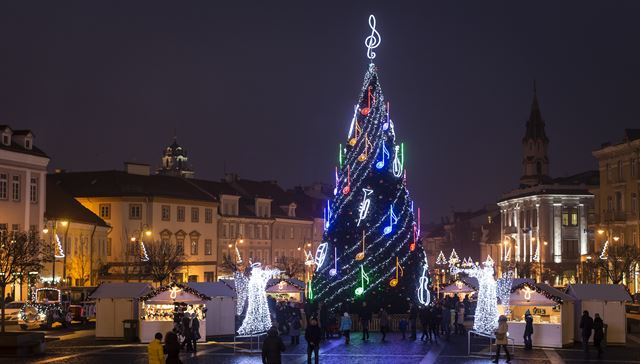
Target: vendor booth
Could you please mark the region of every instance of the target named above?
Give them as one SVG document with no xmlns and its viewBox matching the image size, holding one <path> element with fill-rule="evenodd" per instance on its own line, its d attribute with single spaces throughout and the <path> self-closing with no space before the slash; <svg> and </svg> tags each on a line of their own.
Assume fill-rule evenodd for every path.
<svg viewBox="0 0 640 364">
<path fill-rule="evenodd" d="M 91 294 L 90 299 L 94 299 L 96 303 L 95 307 L 96 321 L 95 335 L 97 339 L 103 339 L 124 338 L 124 320 L 136 320 L 139 316 L 139 305 L 138 298 L 151 291 L 151 286 L 146 283 L 103 283 Z"/>
<path fill-rule="evenodd" d="M 297 302 L 303 302 L 305 290 L 305 283 L 297 279 L 271 279 L 267 284 L 266 293 L 279 301 L 285 300 Z"/>
<path fill-rule="evenodd" d="M 174 323 L 180 323 L 185 315 L 191 316 L 194 312 L 199 321 L 199 331 L 200 337 L 197 342 L 202 342 L 206 341 L 207 329 L 207 312 L 206 303 L 210 301 L 210 297 L 186 285 L 174 283 L 155 289 L 138 299 L 141 303 L 140 314 L 140 342 L 145 343 L 151 342 L 154 338 L 155 333 L 159 332 L 163 334 L 170 331 L 174 328 Z"/>
<path fill-rule="evenodd" d="M 205 282 L 201 283 L 189 282 L 188 286 L 203 294 L 207 295 L 211 300 L 205 303 L 207 309 L 206 316 L 206 333 L 208 337 L 215 336 L 234 335 L 235 331 L 236 292 L 226 284 L 222 282 Z"/>
<path fill-rule="evenodd" d="M 532 341 L 534 346 L 547 347 L 560 347 L 573 344 L 574 336 L 574 298 L 546 284 L 534 283 L 528 280 L 521 283 L 517 281 L 512 285 L 509 305 L 510 312 L 506 313 L 508 320 L 508 336 L 514 339 L 515 345 L 524 345 L 523 337 L 525 326 L 524 316 L 528 309 L 533 317 L 533 330 Z M 498 305 L 499 314 L 505 314 L 503 305 Z"/>
<path fill-rule="evenodd" d="M 449 295 L 453 297 L 453 296 L 457 296 L 461 300 L 467 295 L 470 297 L 477 291 L 478 283 L 477 279 L 473 277 L 464 277 L 466 278 L 461 278 L 450 284 L 441 289 L 440 292 L 443 296 Z"/>
<path fill-rule="evenodd" d="M 567 287 L 566 293 L 571 296 L 576 300 L 575 318 L 575 337 L 577 341 L 581 341 L 579 323 L 583 311 L 587 310 L 592 318 L 598 313 L 607 327 L 606 340 L 607 344 L 626 344 L 626 320 L 625 301 L 631 301 L 631 298 L 624 286 L 620 285 L 605 284 L 572 284 Z M 593 334 L 589 340 L 593 342 Z"/>
</svg>

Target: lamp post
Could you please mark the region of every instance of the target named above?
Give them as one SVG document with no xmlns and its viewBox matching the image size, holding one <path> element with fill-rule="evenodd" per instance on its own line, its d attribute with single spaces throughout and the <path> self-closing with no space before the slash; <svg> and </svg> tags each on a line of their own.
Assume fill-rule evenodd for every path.
<svg viewBox="0 0 640 364">
<path fill-rule="evenodd" d="M 65 258 L 66 262 L 66 255 L 64 251 L 64 245 L 67 240 L 67 235 L 70 223 L 66 220 L 49 220 L 45 225 L 42 231 L 44 235 L 49 235 L 49 244 L 52 249 L 52 273 L 51 284 L 54 285 L 56 284 L 56 258 Z M 58 223 L 63 227 L 65 227 L 64 242 L 61 242 L 57 234 L 58 228 Z M 56 246 L 53 244 L 60 244 L 56 253 Z M 67 273 L 63 266 L 63 276 Z"/>
<path fill-rule="evenodd" d="M 237 247 L 238 243 L 243 244 L 244 240 L 242 236 L 239 236 L 239 238 L 237 238 L 233 244 L 229 242 L 228 247 L 229 249 L 234 248 L 235 252 L 234 258 L 234 262 L 236 266 L 236 270 L 238 271 L 238 264 L 242 264 L 242 258 L 240 252 Z"/>
</svg>

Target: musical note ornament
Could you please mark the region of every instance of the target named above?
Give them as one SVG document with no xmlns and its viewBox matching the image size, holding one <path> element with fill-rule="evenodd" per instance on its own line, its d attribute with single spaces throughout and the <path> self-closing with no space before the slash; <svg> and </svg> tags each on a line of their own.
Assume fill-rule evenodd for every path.
<svg viewBox="0 0 640 364">
<path fill-rule="evenodd" d="M 370 281 L 368 276 L 364 270 L 364 269 L 363 265 L 360 266 L 361 274 L 361 286 L 357 288 L 356 287 L 355 294 L 358 295 L 358 296 L 363 294 L 364 293 L 365 279 L 368 285 Z"/>
<path fill-rule="evenodd" d="M 350 187 L 350 166 L 348 166 L 347 180 L 347 184 L 343 189 L 342 191 L 344 195 L 345 195 L 349 194 L 351 190 Z"/>
<path fill-rule="evenodd" d="M 328 247 L 328 243 L 324 242 L 326 243 L 321 243 L 318 247 L 316 251 L 315 256 L 316 271 L 322 266 L 325 260 L 327 253 Z"/>
<path fill-rule="evenodd" d="M 369 113 L 371 109 L 371 106 L 372 102 L 375 102 L 375 98 L 373 96 L 371 92 L 372 88 L 370 85 L 368 88 L 367 101 L 368 99 L 368 106 L 364 108 L 361 109 L 360 113 L 365 116 L 367 116 Z"/>
<path fill-rule="evenodd" d="M 402 267 L 399 264 L 399 260 L 397 256 L 396 258 L 396 264 L 395 271 L 396 269 L 396 274 L 395 278 L 391 279 L 390 283 L 389 283 L 391 287 L 395 287 L 398 284 L 399 280 L 399 273 L 400 271 L 400 276 L 403 276 L 404 272 Z"/>
<path fill-rule="evenodd" d="M 428 270 L 428 263 L 425 257 L 423 268 L 422 275 L 419 280 L 418 293 L 418 299 L 421 304 L 426 305 L 430 304 L 430 293 L 428 287 L 428 276 L 427 278 Z"/>
<path fill-rule="evenodd" d="M 365 255 L 365 231 L 363 231 L 362 242 L 362 252 L 358 253 L 355 258 L 358 261 L 360 261 L 364 259 Z"/>
<path fill-rule="evenodd" d="M 334 247 L 334 268 L 329 271 L 329 275 L 333 277 L 334 276 L 337 274 L 337 247 Z"/>
<path fill-rule="evenodd" d="M 385 162 L 385 160 L 388 160 L 390 156 L 390 154 L 384 142 L 382 142 L 381 145 L 381 159 L 376 163 L 376 167 L 377 169 L 381 169 L 384 168 Z"/>
<path fill-rule="evenodd" d="M 365 40 L 365 45 L 367 48 L 367 56 L 371 61 L 376 57 L 376 53 L 372 50 L 379 46 L 381 42 L 381 37 L 376 29 L 376 19 L 374 15 L 370 15 L 368 21 L 372 32 Z"/>
<path fill-rule="evenodd" d="M 385 227 L 383 231 L 385 233 L 383 234 L 388 234 L 392 231 L 393 225 L 397 224 L 398 220 L 398 218 L 395 214 L 393 210 L 393 204 L 390 205 L 389 218 L 389 225 Z"/>
<path fill-rule="evenodd" d="M 359 207 L 359 219 L 357 223 L 358 227 L 360 223 L 367 216 L 370 206 L 370 199 L 367 197 L 374 191 L 370 189 L 363 188 L 363 190 L 364 194 L 363 199 Z"/>
</svg>

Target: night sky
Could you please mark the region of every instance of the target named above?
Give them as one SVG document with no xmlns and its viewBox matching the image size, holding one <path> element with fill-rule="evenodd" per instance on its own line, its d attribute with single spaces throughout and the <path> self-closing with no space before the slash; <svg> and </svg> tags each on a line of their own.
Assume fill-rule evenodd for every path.
<svg viewBox="0 0 640 364">
<path fill-rule="evenodd" d="M 4 2 L 0 5 L 0 123 L 35 131 L 37 145 L 52 157 L 50 167 L 76 171 L 121 169 L 124 160 L 159 165 L 162 149 L 171 142 L 176 129 L 179 142 L 186 148 L 198 178 L 220 179 L 225 169 L 248 179 L 276 179 L 286 187 L 320 181 L 331 183 L 339 144 L 344 142 L 367 63 L 364 39 L 370 32 L 366 19 L 371 12 L 376 15 L 382 40 L 375 59 L 399 138 L 406 143 L 409 188 L 415 200 L 423 209 L 423 220 L 435 220 L 452 210 L 474 209 L 496 201 L 501 194 L 516 187 L 521 173 L 521 142 L 531 103 L 533 79 L 537 80 L 540 104 L 550 140 L 551 175 L 556 177 L 598 168 L 590 152 L 606 141 L 620 141 L 624 128 L 638 127 L 640 86 L 640 1 L 543 1 L 527 2 L 451 1 L 433 2 L 297 1 L 175 1 L 171 3 L 134 1 Z"/>
</svg>

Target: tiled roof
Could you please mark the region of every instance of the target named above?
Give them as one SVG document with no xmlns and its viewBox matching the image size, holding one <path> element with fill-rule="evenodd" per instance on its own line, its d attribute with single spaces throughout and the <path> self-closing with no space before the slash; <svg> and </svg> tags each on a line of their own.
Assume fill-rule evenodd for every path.
<svg viewBox="0 0 640 364">
<path fill-rule="evenodd" d="M 74 199 L 74 198 L 62 189 L 55 180 L 47 179 L 46 208 L 45 217 L 50 220 L 66 220 L 74 222 L 106 227 L 110 226 L 106 222 Z"/>
<path fill-rule="evenodd" d="M 11 144 L 7 146 L 0 142 L 0 149 L 15 152 L 33 155 L 41 157 L 49 158 L 44 151 L 41 150 L 32 144 L 32 149 L 27 149 L 23 146 L 19 144 L 14 142 L 12 138 Z M 17 135 L 25 135 L 29 133 L 33 133 L 29 130 L 12 130 L 12 134 Z M 11 129 L 8 125 L 0 125 L 0 130 Z"/>
</svg>

